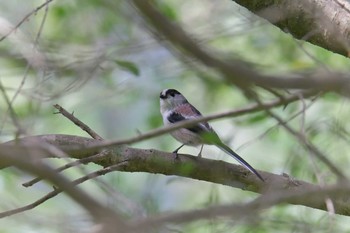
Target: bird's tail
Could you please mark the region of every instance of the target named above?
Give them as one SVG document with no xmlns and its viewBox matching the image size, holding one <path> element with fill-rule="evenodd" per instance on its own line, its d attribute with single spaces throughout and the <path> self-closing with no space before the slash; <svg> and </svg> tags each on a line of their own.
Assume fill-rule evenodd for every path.
<svg viewBox="0 0 350 233">
<path fill-rule="evenodd" d="M 221 142 L 216 144 L 218 147 L 226 153 L 228 154 L 235 159 L 246 168 L 257 176 L 260 180 L 264 181 L 264 180 L 260 174 L 249 164 L 241 157 L 230 148 L 223 143 Z"/>
</svg>

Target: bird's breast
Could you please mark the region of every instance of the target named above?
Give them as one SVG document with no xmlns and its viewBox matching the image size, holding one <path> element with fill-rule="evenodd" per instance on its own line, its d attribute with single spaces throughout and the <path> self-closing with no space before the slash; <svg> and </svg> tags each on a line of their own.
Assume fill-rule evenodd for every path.
<svg viewBox="0 0 350 233">
<path fill-rule="evenodd" d="M 197 146 L 203 144 L 202 140 L 199 135 L 196 134 L 187 129 L 183 128 L 182 129 L 176 130 L 170 133 L 176 140 L 184 144 L 191 146 Z"/>
</svg>

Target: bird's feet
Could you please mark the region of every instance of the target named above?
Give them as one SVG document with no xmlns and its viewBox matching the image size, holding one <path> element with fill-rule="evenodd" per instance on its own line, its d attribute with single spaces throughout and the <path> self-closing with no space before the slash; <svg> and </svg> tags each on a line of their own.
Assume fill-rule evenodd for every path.
<svg viewBox="0 0 350 233">
<path fill-rule="evenodd" d="M 176 150 L 172 152 L 175 156 L 175 158 L 174 156 L 175 160 L 178 160 L 179 158 L 178 154 L 178 150 Z"/>
<path fill-rule="evenodd" d="M 178 152 L 185 144 L 182 145 L 172 152 L 175 154 L 175 159 L 179 159 Z"/>
<path fill-rule="evenodd" d="M 204 146 L 202 143 L 201 148 L 197 156 L 198 158 L 202 158 L 202 154 L 203 146 Z"/>
</svg>

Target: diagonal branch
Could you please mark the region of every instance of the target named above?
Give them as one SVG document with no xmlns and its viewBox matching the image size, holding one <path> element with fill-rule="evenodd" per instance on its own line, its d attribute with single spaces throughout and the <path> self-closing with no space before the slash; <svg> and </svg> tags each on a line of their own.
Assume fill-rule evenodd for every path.
<svg viewBox="0 0 350 233">
<path fill-rule="evenodd" d="M 281 125 L 292 135 L 308 150 L 316 157 L 321 161 L 327 166 L 328 166 L 331 171 L 340 179 L 346 180 L 346 176 L 338 169 L 336 165 L 335 165 L 328 159 L 326 155 L 325 155 L 315 146 L 301 134 L 296 131 L 291 127 L 282 119 L 277 115 L 273 113 L 270 109 L 265 109 L 265 112 L 275 119 L 280 125 Z M 259 105 L 263 106 L 261 101 L 260 101 L 259 97 L 256 97 L 255 100 Z"/>
<path fill-rule="evenodd" d="M 14 209 L 6 211 L 0 212 L 0 218 L 8 217 L 26 211 L 33 209 L 38 206 L 52 198 L 63 192 L 64 190 L 57 188 L 55 188 L 55 189 L 47 194 L 41 198 L 32 203 L 19 208 Z M 96 171 L 84 176 L 73 181 L 72 182 L 73 185 L 77 185 L 101 175 L 104 175 L 113 171 L 121 164 L 117 164 L 112 166 Z"/>
<path fill-rule="evenodd" d="M 58 110 L 58 113 L 60 113 L 71 121 L 76 125 L 89 134 L 92 138 L 100 140 L 102 140 L 104 139 L 93 130 L 88 126 L 77 118 L 75 117 L 74 117 L 73 113 L 71 114 L 64 109 L 63 107 L 58 104 L 54 104 L 56 105 L 52 105 Z"/>
<path fill-rule="evenodd" d="M 264 87 L 280 88 L 285 89 L 306 89 L 328 91 L 333 91 L 346 96 L 349 91 L 350 85 L 350 78 L 347 73 L 331 72 L 327 72 L 316 74 L 291 75 L 277 76 L 260 74 L 253 69 L 242 64 L 242 61 L 235 59 L 229 61 L 221 59 L 221 55 L 212 53 L 207 49 L 202 46 L 199 46 L 195 39 L 176 23 L 171 21 L 157 10 L 149 1 L 139 0 L 132 0 L 133 3 L 140 13 L 153 27 L 160 34 L 168 40 L 174 46 L 170 49 L 176 49 L 185 53 L 189 56 L 194 58 L 205 66 L 212 68 L 220 72 L 228 80 L 245 91 L 249 85 L 253 84 Z"/>
<path fill-rule="evenodd" d="M 0 158 L 0 165 L 9 164 L 29 173 L 42 177 L 54 184 L 58 188 L 65 191 L 69 196 L 89 212 L 96 222 L 106 225 L 112 224 L 121 230 L 117 232 L 123 232 L 127 227 L 120 216 L 111 209 L 102 205 L 96 200 L 80 189 L 76 187 L 64 176 L 59 174 L 50 167 L 44 163 L 43 158 L 53 156 L 50 152 L 42 148 L 38 145 L 35 145 L 30 148 L 22 148 L 18 146 L 5 146 L 1 148 Z M 23 154 L 26 153 L 30 158 L 23 159 Z"/>
<path fill-rule="evenodd" d="M 35 14 L 43 8 L 45 7 L 53 1 L 54 0 L 48 0 L 30 12 L 20 21 L 4 35 L 0 38 L 0 42 L 10 35 L 12 33 L 17 29 L 31 17 L 31 16 Z"/>
</svg>

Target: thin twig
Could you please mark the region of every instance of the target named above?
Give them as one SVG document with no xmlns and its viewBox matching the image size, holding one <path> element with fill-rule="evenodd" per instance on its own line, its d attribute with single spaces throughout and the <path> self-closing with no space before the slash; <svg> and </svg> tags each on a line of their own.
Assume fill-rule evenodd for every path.
<svg viewBox="0 0 350 233">
<path fill-rule="evenodd" d="M 104 140 L 99 135 L 84 123 L 78 119 L 72 114 L 68 113 L 64 108 L 57 104 L 53 105 L 59 112 L 60 113 L 86 132 L 92 137 L 97 140 Z M 60 167 L 55 170 L 58 172 L 60 172 L 72 167 L 73 167 L 96 160 L 97 159 L 102 158 L 104 157 L 106 152 L 103 151 L 95 155 L 72 162 L 71 162 Z M 25 187 L 29 187 L 37 183 L 43 179 L 39 177 L 35 178 L 22 184 Z"/>
<path fill-rule="evenodd" d="M 273 113 L 270 109 L 266 108 L 265 111 L 267 113 L 272 117 L 278 121 L 288 132 L 298 139 L 298 140 L 301 144 L 321 161 L 330 168 L 330 169 L 338 178 L 342 179 L 346 179 L 346 177 L 320 150 L 309 141 L 302 135 L 298 132 L 293 129 L 287 124 L 277 115 Z M 265 106 L 263 104 L 257 96 L 255 100 L 259 106 Z"/>
<path fill-rule="evenodd" d="M 101 152 L 101 153 L 84 158 L 68 163 L 54 170 L 57 172 L 60 172 L 72 167 L 87 163 L 92 162 L 99 159 L 103 158 L 106 154 L 105 152 Z M 38 177 L 22 184 L 25 187 L 29 187 L 37 183 L 43 179 L 39 177 Z"/>
<path fill-rule="evenodd" d="M 98 140 L 102 140 L 104 139 L 100 136 L 88 126 L 84 123 L 75 117 L 73 116 L 75 115 L 71 114 L 64 109 L 64 108 L 57 104 L 56 104 L 54 105 L 53 105 L 59 112 L 60 113 L 71 121 L 76 125 L 82 129 L 82 130 L 86 132 L 93 138 Z"/>
<path fill-rule="evenodd" d="M 33 49 L 34 50 L 38 43 L 39 39 L 40 36 L 43 29 L 44 24 L 46 20 L 48 12 L 48 5 L 50 1 L 54 1 L 52 0 L 47 0 L 46 3 L 45 3 L 37 8 L 34 12 L 35 13 L 43 7 L 46 6 L 44 15 L 37 34 L 34 42 Z M 19 86 L 14 94 L 12 98 L 9 102 L 10 103 L 9 106 L 12 106 L 19 93 L 20 93 L 25 83 L 26 79 L 28 75 L 29 67 L 30 69 L 30 64 L 28 63 L 25 69 L 23 77 Z M 0 128 L 0 132 L 1 131 L 6 121 L 6 114 L 3 123 Z M 1 37 L 0 41 L 2 40 L 9 35 L 12 31 L 9 32 L 9 33 L 2 38 Z M 11 109 L 10 107 L 7 110 L 8 112 L 9 110 L 12 117 L 11 111 Z M 14 29 L 18 28 L 20 25 L 19 23 Z M 27 15 L 28 18 L 31 15 Z M 3 89 L 5 88 L 3 87 L 2 87 Z"/>
<path fill-rule="evenodd" d="M 32 203 L 22 207 L 11 210 L 5 211 L 0 213 L 0 218 L 2 218 L 6 217 L 26 211 L 30 210 L 36 207 L 50 199 L 54 197 L 64 191 L 61 189 L 57 188 L 52 191 L 36 201 Z M 73 185 L 77 185 L 94 178 L 98 176 L 104 175 L 111 172 L 115 170 L 119 167 L 128 162 L 124 161 L 112 166 L 104 168 L 94 172 L 88 174 L 82 177 L 77 179 L 72 182 Z"/>
<path fill-rule="evenodd" d="M 305 101 L 305 100 L 301 95 L 300 100 L 302 101 L 300 101 L 302 106 L 301 113 L 302 113 L 300 121 L 300 133 L 301 135 L 305 135 L 305 127 L 306 111 L 307 107 Z"/>
<path fill-rule="evenodd" d="M 17 130 L 17 135 L 24 133 L 24 131 L 20 125 L 19 121 L 18 120 L 17 115 L 15 111 L 12 106 L 12 104 L 10 100 L 7 95 L 6 91 L 0 79 L 0 89 L 4 99 L 8 106 L 8 108 L 13 124 L 16 126 Z"/>
<path fill-rule="evenodd" d="M 54 0 L 48 0 L 30 12 L 14 27 L 6 34 L 0 38 L 0 42 L 10 35 L 12 33 L 18 28 L 25 22 L 27 21 L 29 17 L 35 14 L 41 9 L 47 5 Z"/>
<path fill-rule="evenodd" d="M 48 13 L 49 5 L 50 2 L 54 0 L 47 0 L 44 6 L 46 6 L 45 9 L 44 15 L 38 30 L 34 43 L 34 47 L 38 44 L 40 36 L 42 32 L 44 25 L 45 24 Z M 35 10 L 38 11 L 38 9 Z"/>
<path fill-rule="evenodd" d="M 276 124 L 272 126 L 267 129 L 262 133 L 256 137 L 248 141 L 236 148 L 237 151 L 241 150 L 246 147 L 248 146 L 255 141 L 260 140 L 264 137 L 270 132 L 277 127 L 281 125 L 278 121 Z M 303 113 L 304 109 L 302 109 L 294 114 L 284 121 L 286 123 L 294 119 L 299 116 L 299 115 Z M 309 105 L 305 106 L 305 110 L 309 108 L 315 103 L 316 97 L 311 99 L 311 103 Z"/>
<path fill-rule="evenodd" d="M 127 227 L 120 216 L 113 210 L 103 205 L 90 195 L 73 185 L 70 180 L 54 171 L 51 167 L 43 162 L 41 158 L 50 156 L 51 154 L 41 148 L 36 147 L 35 149 L 27 152 L 28 153 L 35 153 L 35 159 L 23 159 L 22 153 L 18 154 L 9 152 L 11 151 L 1 151 L 1 156 L 0 165 L 9 164 L 18 168 L 24 171 L 37 176 L 43 176 L 56 187 L 62 190 L 74 200 L 78 204 L 88 211 L 95 221 L 97 223 L 104 224 L 108 222 L 114 226 L 122 229 L 121 232 L 127 229 Z M 111 221 L 113 218 L 113 222 Z"/>
</svg>

